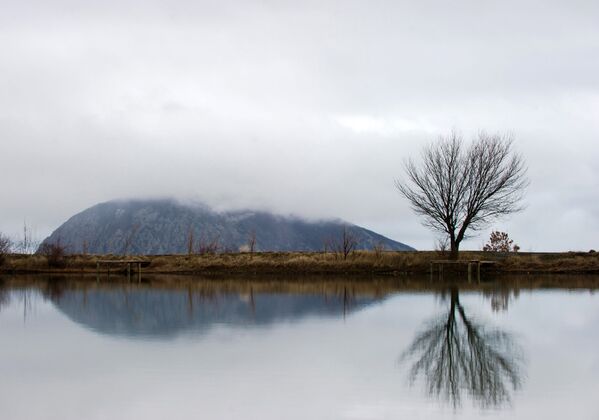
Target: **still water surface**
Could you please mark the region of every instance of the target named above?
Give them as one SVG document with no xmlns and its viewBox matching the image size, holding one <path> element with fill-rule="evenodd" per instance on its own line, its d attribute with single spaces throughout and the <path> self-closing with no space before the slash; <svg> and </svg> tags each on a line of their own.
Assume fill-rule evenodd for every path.
<svg viewBox="0 0 599 420">
<path fill-rule="evenodd" d="M 0 418 L 5 419 L 405 419 L 466 419 L 483 417 L 494 419 L 599 419 L 599 299 L 591 279 L 559 281 L 563 288 L 534 288 L 545 281 L 513 281 L 476 287 L 471 285 L 427 285 L 416 281 L 394 280 L 377 282 L 335 281 L 163 281 L 158 279 L 140 284 L 100 283 L 38 278 L 0 278 Z"/>
</svg>

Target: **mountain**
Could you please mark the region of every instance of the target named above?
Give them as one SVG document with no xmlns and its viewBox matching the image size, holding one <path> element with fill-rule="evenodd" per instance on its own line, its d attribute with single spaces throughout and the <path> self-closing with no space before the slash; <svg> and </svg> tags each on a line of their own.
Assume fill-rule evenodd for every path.
<svg viewBox="0 0 599 420">
<path fill-rule="evenodd" d="M 69 253 L 79 253 L 84 251 L 94 254 L 172 254 L 187 253 L 191 238 L 195 250 L 215 245 L 222 250 L 236 251 L 246 247 L 251 238 L 255 237 L 255 251 L 320 251 L 328 243 L 341 241 L 344 229 L 356 239 L 358 249 L 370 249 L 380 244 L 387 250 L 412 250 L 413 248 L 358 226 L 339 221 L 308 221 L 295 217 L 275 215 L 264 211 L 242 211 L 216 212 L 203 205 L 188 205 L 169 199 L 150 199 L 146 200 L 116 200 L 95 205 L 73 216 L 41 243 L 62 243 Z"/>
</svg>

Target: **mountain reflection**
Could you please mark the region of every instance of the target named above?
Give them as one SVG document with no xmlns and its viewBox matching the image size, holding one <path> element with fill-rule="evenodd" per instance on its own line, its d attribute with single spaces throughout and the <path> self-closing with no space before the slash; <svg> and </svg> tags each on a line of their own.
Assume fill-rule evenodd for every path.
<svg viewBox="0 0 599 420">
<path fill-rule="evenodd" d="M 455 408 L 461 405 L 463 394 L 469 395 L 475 403 L 484 408 L 497 408 L 511 401 L 511 392 L 520 389 L 523 365 L 520 351 L 511 334 L 497 329 L 491 329 L 468 317 L 459 299 L 458 289 L 451 289 L 449 293 L 449 310 L 431 322 L 419 333 L 401 356 L 402 360 L 412 362 L 409 374 L 410 383 L 414 384 L 417 379 L 422 378 L 427 392 L 430 396 L 447 401 Z"/>
<path fill-rule="evenodd" d="M 116 288 L 75 290 L 71 289 L 46 291 L 46 295 L 60 311 L 73 321 L 90 329 L 104 334 L 134 337 L 139 336 L 159 338 L 166 338 L 185 332 L 199 332 L 206 331 L 216 325 L 244 326 L 249 325 L 266 325 L 295 320 L 311 316 L 344 316 L 348 313 L 377 301 L 377 297 L 357 295 L 351 288 L 345 287 L 338 290 L 317 293 L 311 292 L 296 294 L 265 290 L 255 291 L 251 286 L 238 291 L 223 291 L 216 288 L 208 288 L 168 289 L 135 287 L 123 288 Z"/>
</svg>

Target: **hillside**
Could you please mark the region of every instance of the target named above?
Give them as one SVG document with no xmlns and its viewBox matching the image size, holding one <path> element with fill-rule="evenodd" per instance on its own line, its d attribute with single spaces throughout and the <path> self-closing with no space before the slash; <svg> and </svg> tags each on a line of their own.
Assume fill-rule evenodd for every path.
<svg viewBox="0 0 599 420">
<path fill-rule="evenodd" d="M 188 253 L 190 241 L 194 251 L 214 247 L 221 251 L 236 251 L 247 248 L 249 242 L 255 237 L 255 251 L 319 251 L 341 242 L 344 229 L 356 239 L 356 249 L 371 249 L 379 245 L 388 250 L 413 250 L 408 246 L 358 226 L 338 221 L 307 221 L 296 217 L 282 216 L 260 211 L 246 211 L 216 212 L 205 206 L 184 204 L 168 199 L 155 200 L 117 200 L 95 205 L 73 216 L 52 233 L 43 243 L 62 243 L 69 253 L 157 255 Z"/>
</svg>

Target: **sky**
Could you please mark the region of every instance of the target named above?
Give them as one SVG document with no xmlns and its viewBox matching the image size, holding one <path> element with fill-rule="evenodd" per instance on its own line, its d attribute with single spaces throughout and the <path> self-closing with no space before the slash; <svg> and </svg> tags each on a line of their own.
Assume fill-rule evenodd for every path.
<svg viewBox="0 0 599 420">
<path fill-rule="evenodd" d="M 463 244 L 462 249 L 481 249 L 491 230 L 506 230 L 523 251 L 586 251 L 599 246 L 599 8 L 595 1 L 288 1 L 107 0 L 103 2 L 0 0 L 0 166 L 3 176 L 0 210 L 0 231 L 18 239 L 25 222 L 41 240 L 74 214 L 99 202 L 120 198 L 172 197 L 203 202 L 217 209 L 255 208 L 310 218 L 341 218 L 421 249 L 432 249 L 439 235 L 425 228 L 393 184 L 402 177 L 404 160 L 417 157 L 424 146 L 455 129 L 468 140 L 481 130 L 514 136 L 514 149 L 526 159 L 530 183 L 522 212 L 496 222 Z"/>
</svg>

